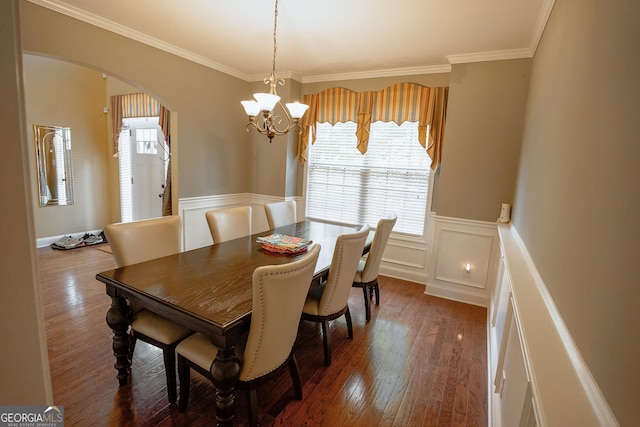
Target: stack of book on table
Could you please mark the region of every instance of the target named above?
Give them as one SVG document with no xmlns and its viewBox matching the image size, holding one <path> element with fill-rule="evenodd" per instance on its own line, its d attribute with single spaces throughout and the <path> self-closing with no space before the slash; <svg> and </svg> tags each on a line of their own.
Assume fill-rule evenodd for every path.
<svg viewBox="0 0 640 427">
<path fill-rule="evenodd" d="M 306 251 L 308 246 L 313 242 L 297 237 L 279 234 L 272 234 L 264 237 L 258 237 L 256 241 L 262 244 L 263 249 L 270 252 L 285 253 L 300 253 Z"/>
</svg>

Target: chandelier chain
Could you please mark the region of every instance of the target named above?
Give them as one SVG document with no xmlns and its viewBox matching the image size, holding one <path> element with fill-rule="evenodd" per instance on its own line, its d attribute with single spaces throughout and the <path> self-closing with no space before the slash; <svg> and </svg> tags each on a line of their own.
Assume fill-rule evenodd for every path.
<svg viewBox="0 0 640 427">
<path fill-rule="evenodd" d="M 276 36 L 277 32 L 277 28 L 278 6 L 278 0 L 276 0 L 275 3 L 274 21 L 273 42 L 274 47 L 273 50 L 272 77 L 273 76 L 275 77 L 276 62 L 277 48 L 277 41 Z"/>
</svg>

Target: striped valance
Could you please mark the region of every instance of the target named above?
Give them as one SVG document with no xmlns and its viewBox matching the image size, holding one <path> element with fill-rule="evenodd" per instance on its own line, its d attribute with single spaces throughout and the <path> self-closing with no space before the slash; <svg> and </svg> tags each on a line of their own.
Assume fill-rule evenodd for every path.
<svg viewBox="0 0 640 427">
<path fill-rule="evenodd" d="M 167 139 L 169 134 L 168 127 L 168 110 L 155 99 L 145 93 L 136 93 L 132 94 L 127 94 L 111 96 L 111 105 L 110 107 L 112 120 L 113 142 L 113 155 L 117 157 L 118 149 L 118 141 L 122 124 L 122 119 L 127 118 L 152 117 L 160 117 L 160 125 L 165 136 Z"/>
<path fill-rule="evenodd" d="M 370 123 L 378 121 L 402 123 L 406 121 L 418 122 L 419 130 L 419 142 L 427 151 L 432 160 L 431 167 L 435 170 L 440 163 L 445 122 L 448 87 L 431 88 L 413 83 L 399 83 L 382 90 L 374 92 L 356 92 L 343 88 L 331 88 L 316 94 L 305 95 L 304 102 L 310 106 L 302 120 L 303 132 L 300 138 L 299 157 L 302 163 L 306 162 L 306 150 L 310 131 L 312 136 L 312 143 L 315 143 L 315 123 L 335 123 L 352 121 L 357 123 L 356 135 L 358 142 L 358 149 L 363 155 L 368 149 Z"/>
<path fill-rule="evenodd" d="M 144 93 L 131 94 L 121 95 L 122 99 L 122 118 L 156 117 L 160 115 L 160 103 L 155 99 Z"/>
</svg>

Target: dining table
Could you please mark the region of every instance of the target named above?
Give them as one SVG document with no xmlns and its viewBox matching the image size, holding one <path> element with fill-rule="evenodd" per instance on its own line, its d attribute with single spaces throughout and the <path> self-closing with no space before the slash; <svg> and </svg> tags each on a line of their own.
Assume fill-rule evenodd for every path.
<svg viewBox="0 0 640 427">
<path fill-rule="evenodd" d="M 240 374 L 241 360 L 235 355 L 235 346 L 239 344 L 249 329 L 252 307 L 252 274 L 259 266 L 290 263 L 304 256 L 305 252 L 295 253 L 278 253 L 265 250 L 257 238 L 277 233 L 309 240 L 311 245 L 320 243 L 321 249 L 310 288 L 320 282 L 327 274 L 330 267 L 337 238 L 341 234 L 352 233 L 358 230 L 358 226 L 340 225 L 310 220 L 303 221 L 244 237 L 98 273 L 95 278 L 106 286 L 106 293 L 112 300 L 105 320 L 114 333 L 112 346 L 116 361 L 117 378 L 121 386 L 127 384 L 131 363 L 129 352 L 129 328 L 133 317 L 129 302 L 133 301 L 144 308 L 207 336 L 219 350 L 210 370 L 215 388 L 215 410 L 218 426 L 234 425 L 235 407 L 235 388 Z M 367 240 L 363 254 L 367 253 L 373 238 L 373 230 Z"/>
</svg>

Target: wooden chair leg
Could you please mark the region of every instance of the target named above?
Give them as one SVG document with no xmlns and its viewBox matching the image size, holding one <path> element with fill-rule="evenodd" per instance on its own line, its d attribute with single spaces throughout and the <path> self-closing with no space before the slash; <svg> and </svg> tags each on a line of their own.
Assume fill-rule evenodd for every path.
<svg viewBox="0 0 640 427">
<path fill-rule="evenodd" d="M 348 331 L 348 335 L 349 339 L 353 339 L 353 330 L 352 321 L 349 308 L 348 305 L 345 313 L 345 317 L 347 325 Z"/>
<path fill-rule="evenodd" d="M 375 295 L 376 305 L 379 305 L 380 297 L 379 289 L 378 280 L 376 279 L 374 286 Z"/>
<path fill-rule="evenodd" d="M 254 427 L 258 427 L 258 408 L 256 388 L 255 384 L 249 382 L 247 392 L 248 406 L 248 410 L 249 426 Z"/>
<path fill-rule="evenodd" d="M 328 326 L 328 320 L 323 320 L 321 324 L 322 324 L 323 339 L 324 349 L 324 358 L 325 366 L 330 366 L 331 362 L 331 343 L 330 332 Z"/>
<path fill-rule="evenodd" d="M 367 286 L 363 286 L 362 288 L 363 290 L 365 307 L 366 319 L 367 323 L 371 318 L 371 314 L 370 297 L 368 291 Z"/>
<path fill-rule="evenodd" d="M 288 360 L 288 365 L 289 369 L 292 379 L 294 388 L 295 396 L 297 400 L 302 400 L 302 387 L 301 380 L 297 363 L 296 359 L 293 353 L 291 353 Z"/>
<path fill-rule="evenodd" d="M 180 388 L 179 411 L 183 412 L 186 410 L 188 403 L 190 391 L 190 368 L 185 358 L 179 355 L 178 356 L 178 372 L 180 384 Z"/>
<path fill-rule="evenodd" d="M 176 386 L 176 370 L 175 351 L 173 347 L 163 348 L 163 355 L 164 361 L 167 386 L 168 398 L 170 403 L 175 403 L 177 399 Z"/>
</svg>

